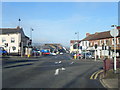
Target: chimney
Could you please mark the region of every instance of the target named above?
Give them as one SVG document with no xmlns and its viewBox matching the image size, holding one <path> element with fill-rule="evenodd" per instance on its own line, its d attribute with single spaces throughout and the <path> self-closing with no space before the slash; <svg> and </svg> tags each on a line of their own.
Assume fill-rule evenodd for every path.
<svg viewBox="0 0 120 90">
<path fill-rule="evenodd" d="M 95 34 L 98 34 L 98 32 L 95 32 Z"/>
<path fill-rule="evenodd" d="M 17 27 L 18 31 L 20 28 L 18 25 Z"/>
<path fill-rule="evenodd" d="M 117 26 L 117 29 L 120 30 L 120 26 Z"/>
<path fill-rule="evenodd" d="M 86 33 L 86 37 L 88 37 L 90 34 L 91 33 Z"/>
</svg>

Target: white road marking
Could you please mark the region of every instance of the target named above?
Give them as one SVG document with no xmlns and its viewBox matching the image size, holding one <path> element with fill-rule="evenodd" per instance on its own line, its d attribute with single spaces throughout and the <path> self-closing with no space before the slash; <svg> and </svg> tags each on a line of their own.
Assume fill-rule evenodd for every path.
<svg viewBox="0 0 120 90">
<path fill-rule="evenodd" d="M 61 63 L 61 61 L 58 62 Z"/>
<path fill-rule="evenodd" d="M 65 70 L 66 69 L 62 67 L 61 70 Z"/>
<path fill-rule="evenodd" d="M 56 69 L 55 71 L 55 75 L 58 75 L 59 73 L 59 69 Z"/>
<path fill-rule="evenodd" d="M 55 62 L 55 64 L 58 64 L 58 62 Z"/>
<path fill-rule="evenodd" d="M 74 64 L 74 62 L 69 63 L 72 64 Z"/>
</svg>

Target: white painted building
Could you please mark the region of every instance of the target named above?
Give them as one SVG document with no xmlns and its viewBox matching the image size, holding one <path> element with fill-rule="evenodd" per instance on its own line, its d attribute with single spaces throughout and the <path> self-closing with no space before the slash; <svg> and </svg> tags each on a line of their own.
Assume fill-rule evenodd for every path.
<svg viewBox="0 0 120 90">
<path fill-rule="evenodd" d="M 79 46 L 80 40 L 71 40 L 70 43 L 70 53 L 77 53 L 77 52 L 81 53 L 80 47 Z"/>
<path fill-rule="evenodd" d="M 22 52 L 24 55 L 25 51 L 26 46 L 27 47 L 30 40 L 29 37 L 25 36 L 24 31 L 23 33 L 23 28 L 20 28 L 19 26 L 16 28 L 0 28 L 0 33 L 1 31 L 0 36 L 0 47 L 4 47 L 5 51 L 6 49 L 9 54 L 13 53 L 16 54 L 20 54 Z"/>
</svg>

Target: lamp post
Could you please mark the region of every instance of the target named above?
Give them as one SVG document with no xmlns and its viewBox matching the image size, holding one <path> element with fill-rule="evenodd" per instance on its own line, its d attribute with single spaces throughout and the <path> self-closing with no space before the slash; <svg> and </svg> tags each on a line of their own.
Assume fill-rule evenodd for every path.
<svg viewBox="0 0 120 90">
<path fill-rule="evenodd" d="M 78 38 L 77 47 L 77 53 L 76 53 L 78 56 L 79 52 L 79 32 L 75 32 L 76 35 L 77 33 L 77 40 Z M 78 57 L 77 58 L 78 60 Z"/>
<path fill-rule="evenodd" d="M 19 17 L 18 22 L 19 20 L 19 25 L 18 25 L 20 28 L 20 23 L 21 19 Z"/>
<path fill-rule="evenodd" d="M 110 27 L 116 27 L 116 28 L 111 30 L 110 32 L 111 36 L 115 37 L 114 38 L 114 71 L 116 74 L 116 37 L 118 36 L 119 32 L 117 28 L 117 25 L 113 25 Z"/>
<path fill-rule="evenodd" d="M 30 39 L 28 43 L 28 47 L 27 54 L 28 52 L 28 56 L 29 58 L 31 54 L 32 42 L 32 34 L 33 28 L 30 28 Z"/>
<path fill-rule="evenodd" d="M 32 41 L 32 32 L 35 30 L 32 28 L 30 28 L 30 35 Z"/>
</svg>

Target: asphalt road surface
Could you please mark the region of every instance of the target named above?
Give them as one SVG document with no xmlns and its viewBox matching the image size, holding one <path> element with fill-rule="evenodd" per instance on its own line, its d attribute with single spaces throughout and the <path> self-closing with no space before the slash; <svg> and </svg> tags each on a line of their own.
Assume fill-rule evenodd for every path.
<svg viewBox="0 0 120 90">
<path fill-rule="evenodd" d="M 28 57 L 28 60 L 23 58 L 21 58 L 21 60 L 18 58 L 11 58 L 3 61 L 2 80 L 2 84 L 3 88 L 104 88 L 101 84 L 98 78 L 94 80 L 91 80 L 90 77 L 95 71 L 103 69 L 102 68 L 103 62 L 99 61 L 89 60 L 72 60 L 72 59 L 69 54 L 62 54 L 64 55 L 48 56 L 42 57 L 29 59 Z"/>
</svg>

